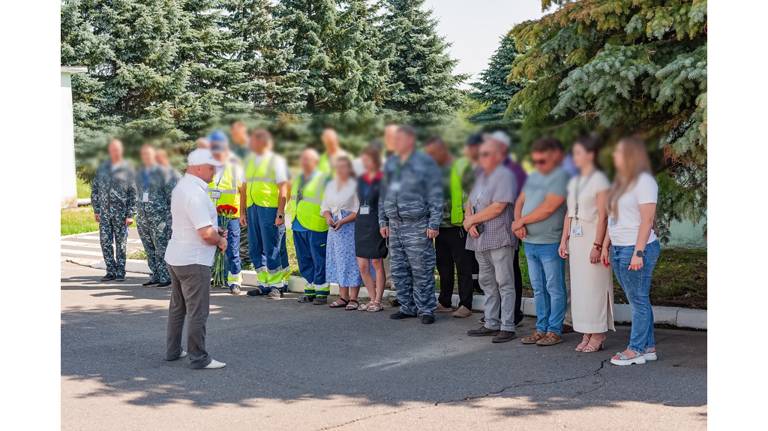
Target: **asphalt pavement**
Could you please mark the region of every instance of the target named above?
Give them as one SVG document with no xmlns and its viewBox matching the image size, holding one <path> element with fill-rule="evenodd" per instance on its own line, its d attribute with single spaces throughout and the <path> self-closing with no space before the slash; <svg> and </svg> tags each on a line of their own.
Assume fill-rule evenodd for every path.
<svg viewBox="0 0 768 431">
<path fill-rule="evenodd" d="M 572 351 L 580 335 L 566 334 L 564 343 L 551 347 L 523 346 L 518 341 L 493 345 L 488 338 L 468 338 L 465 331 L 478 326 L 479 314 L 464 320 L 441 314 L 434 325 L 421 325 L 415 318 L 397 322 L 387 318 L 393 308 L 380 313 L 353 312 L 297 303 L 293 296 L 279 301 L 231 295 L 219 289 L 212 294 L 207 343 L 211 356 L 228 364 L 223 370 L 190 370 L 183 361 L 163 362 L 168 293 L 165 289 L 140 287 L 145 275 L 129 274 L 127 282 L 100 284 L 101 271 L 62 261 L 61 313 L 62 430 L 173 430 L 177 429 L 268 430 L 527 430 L 554 429 L 597 430 L 650 429 L 659 430 L 706 429 L 706 332 L 658 329 L 656 336 L 661 360 L 641 366 L 615 367 L 607 362 L 612 352 L 624 349 L 629 327 L 622 326 L 610 336 L 604 352 L 583 355 Z M 526 334 L 533 329 L 533 319 L 526 319 L 517 332 Z"/>
</svg>

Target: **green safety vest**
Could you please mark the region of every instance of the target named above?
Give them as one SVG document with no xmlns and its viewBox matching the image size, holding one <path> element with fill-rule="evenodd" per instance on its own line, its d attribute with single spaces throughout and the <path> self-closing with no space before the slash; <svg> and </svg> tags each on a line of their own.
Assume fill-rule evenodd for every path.
<svg viewBox="0 0 768 431">
<path fill-rule="evenodd" d="M 331 165 L 329 157 L 327 153 L 321 155 L 317 168 L 320 172 L 330 176 L 333 174 L 333 168 Z"/>
<path fill-rule="evenodd" d="M 239 217 L 240 213 L 240 194 L 237 186 L 238 180 L 234 174 L 235 170 L 233 164 L 228 163 L 223 167 L 224 171 L 218 183 L 214 180 L 211 181 L 208 186 L 208 192 L 215 206 L 223 205 L 227 204 L 236 207 L 237 211 L 234 215 L 234 217 Z M 213 197 L 214 191 L 219 193 L 218 199 L 214 200 Z"/>
<path fill-rule="evenodd" d="M 451 208 L 451 224 L 456 225 L 462 225 L 464 218 L 464 206 L 467 195 L 464 191 L 462 185 L 462 177 L 466 169 L 470 166 L 469 160 L 463 157 L 455 160 L 452 166 L 450 174 L 450 186 Z"/>
<path fill-rule="evenodd" d="M 274 166 L 275 154 L 271 154 L 264 158 L 258 166 L 254 166 L 254 160 L 251 156 L 249 158 L 245 173 L 246 179 L 246 203 L 247 207 L 254 205 L 269 208 L 278 208 L 279 191 Z"/>
<path fill-rule="evenodd" d="M 313 175 L 311 180 L 305 183 L 301 192 L 301 198 L 299 201 L 299 193 L 301 176 L 297 176 L 293 181 L 290 201 L 286 213 L 291 222 L 295 216 L 301 225 L 309 230 L 317 232 L 324 232 L 328 230 L 328 226 L 326 220 L 321 214 L 321 203 L 323 198 L 327 175 L 322 172 L 318 171 Z"/>
</svg>

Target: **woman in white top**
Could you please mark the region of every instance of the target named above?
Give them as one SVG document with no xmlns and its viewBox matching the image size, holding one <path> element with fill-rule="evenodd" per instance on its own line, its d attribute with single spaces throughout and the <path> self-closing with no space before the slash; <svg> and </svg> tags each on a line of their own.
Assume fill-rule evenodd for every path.
<svg viewBox="0 0 768 431">
<path fill-rule="evenodd" d="M 600 258 L 607 227 L 607 195 L 610 184 L 606 175 L 597 168 L 595 160 L 598 150 L 597 140 L 591 137 L 583 137 L 573 143 L 572 158 L 575 165 L 579 170 L 579 175 L 571 179 L 568 186 L 567 209 L 559 251 L 560 256 L 564 259 L 569 258 L 571 298 L 571 309 L 574 331 L 584 334 L 582 340 L 574 349 L 579 352 L 592 353 L 601 350 L 608 330 L 615 330 L 613 320 L 613 289 L 611 269 L 600 264 Z"/>
<path fill-rule="evenodd" d="M 326 250 L 326 274 L 327 282 L 339 284 L 340 298 L 329 305 L 333 308 L 345 308 L 349 310 L 355 310 L 359 308 L 358 295 L 362 280 L 358 267 L 355 252 L 355 221 L 359 207 L 359 201 L 357 193 L 357 183 L 355 179 L 351 161 L 348 156 L 341 156 L 335 160 L 335 177 L 327 184 L 321 206 L 322 215 L 326 218 L 329 228 Z"/>
<path fill-rule="evenodd" d="M 633 137 L 620 140 L 613 154 L 616 176 L 608 195 L 608 237 L 603 246 L 602 259 L 605 264 L 610 264 L 629 301 L 632 312 L 632 323 L 628 348 L 612 357 L 611 363 L 615 365 L 643 364 L 647 361 L 657 359 L 653 325 L 654 320 L 650 297 L 651 282 L 652 274 L 660 253 L 660 245 L 653 228 L 658 196 L 658 186 L 654 178 L 650 173 L 650 164 L 643 140 Z"/>
</svg>

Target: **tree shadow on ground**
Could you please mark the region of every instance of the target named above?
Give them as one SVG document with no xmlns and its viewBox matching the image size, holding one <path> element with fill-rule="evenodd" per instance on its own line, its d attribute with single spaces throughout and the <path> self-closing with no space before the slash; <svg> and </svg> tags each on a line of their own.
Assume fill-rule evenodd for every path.
<svg viewBox="0 0 768 431">
<path fill-rule="evenodd" d="M 546 348 L 523 346 L 518 341 L 494 346 L 487 339 L 465 337 L 466 330 L 476 326 L 478 315 L 467 320 L 440 316 L 436 325 L 424 326 L 415 320 L 391 321 L 387 312 L 372 314 L 298 304 L 292 299 L 273 301 L 261 298 L 233 297 L 220 290 L 212 293 L 207 346 L 213 357 L 228 362 L 227 368 L 217 371 L 191 371 L 184 361 L 163 362 L 168 290 L 138 286 L 142 278 L 131 278 L 125 283 L 100 284 L 98 275 L 63 278 L 61 367 L 63 379 L 91 383 L 93 387 L 79 397 L 117 397 L 132 405 L 155 407 L 188 402 L 202 409 L 221 405 L 256 406 L 262 400 L 277 400 L 287 404 L 310 400 L 348 399 L 353 405 L 378 405 L 401 406 L 416 401 L 431 405 L 461 403 L 471 408 L 486 408 L 482 402 L 490 398 L 522 400 L 492 411 L 503 417 L 545 415 L 557 411 L 602 407 L 618 407 L 626 401 L 685 407 L 706 405 L 706 333 L 659 329 L 657 336 L 663 359 L 645 366 L 616 368 L 606 362 L 612 351 L 622 350 L 628 331 L 623 327 L 609 338 L 606 352 L 582 355 L 571 351 L 579 336 L 570 334 L 562 345 Z M 530 332 L 534 322 L 528 318 L 519 333 Z M 79 295 L 77 301 L 67 299 L 74 294 Z"/>
</svg>

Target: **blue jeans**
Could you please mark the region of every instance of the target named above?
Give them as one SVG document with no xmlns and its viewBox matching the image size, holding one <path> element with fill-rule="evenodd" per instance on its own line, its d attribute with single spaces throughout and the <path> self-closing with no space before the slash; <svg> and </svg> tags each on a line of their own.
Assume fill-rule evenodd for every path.
<svg viewBox="0 0 768 431">
<path fill-rule="evenodd" d="M 658 240 L 646 245 L 643 261 L 643 268 L 639 271 L 629 270 L 630 261 L 635 250 L 635 246 L 611 246 L 610 254 L 612 267 L 617 279 L 621 285 L 631 306 L 632 320 L 629 344 L 628 348 L 637 353 L 643 353 L 646 349 L 655 347 L 654 328 L 654 318 L 649 295 L 651 286 L 652 274 L 657 262 L 660 252 L 660 246 Z"/>
<path fill-rule="evenodd" d="M 239 219 L 229 220 L 227 224 L 227 246 L 226 253 L 228 267 L 228 271 L 231 275 L 235 275 L 241 273 L 241 262 L 239 249 L 240 247 L 240 228 Z"/>
<path fill-rule="evenodd" d="M 559 243 L 545 244 L 536 244 L 524 242 L 524 248 L 527 261 L 529 276 L 534 294 L 535 305 L 537 318 L 536 331 L 542 333 L 551 332 L 561 336 L 567 305 L 567 295 L 564 276 L 565 268 L 564 261 L 558 254 Z"/>
</svg>

